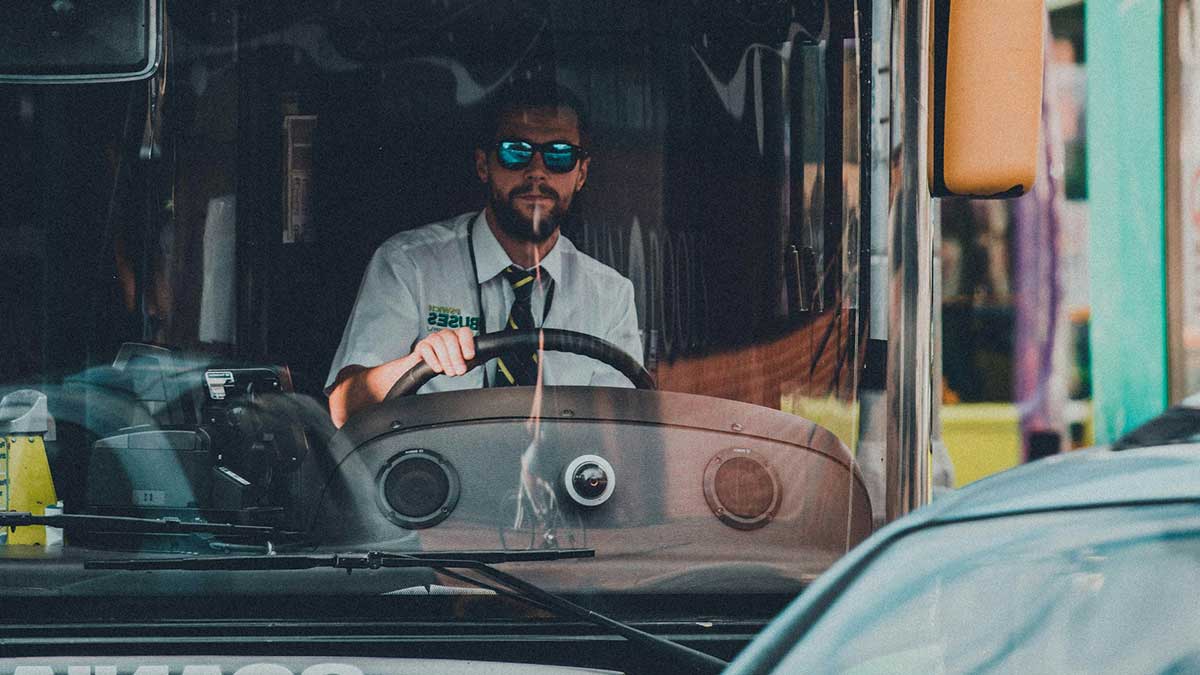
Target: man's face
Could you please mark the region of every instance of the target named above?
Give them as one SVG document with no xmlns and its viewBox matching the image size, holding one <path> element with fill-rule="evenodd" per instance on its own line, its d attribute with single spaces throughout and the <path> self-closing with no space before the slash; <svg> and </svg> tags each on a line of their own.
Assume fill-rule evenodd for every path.
<svg viewBox="0 0 1200 675">
<path fill-rule="evenodd" d="M 476 150 L 476 169 L 480 180 L 489 186 L 489 205 L 500 228 L 514 239 L 536 243 L 544 242 L 560 227 L 575 194 L 586 182 L 589 159 L 581 159 L 570 172 L 554 173 L 546 169 L 542 153 L 535 153 L 529 164 L 523 168 L 507 169 L 500 164 L 495 151 Z M 499 121 L 497 139 L 521 139 L 535 144 L 558 141 L 581 145 L 576 114 L 568 108 L 521 108 L 507 112 Z"/>
</svg>

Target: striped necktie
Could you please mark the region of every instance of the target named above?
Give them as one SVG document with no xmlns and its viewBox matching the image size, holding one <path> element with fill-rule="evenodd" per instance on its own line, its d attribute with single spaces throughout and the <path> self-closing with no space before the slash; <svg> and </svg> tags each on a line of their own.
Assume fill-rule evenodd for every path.
<svg viewBox="0 0 1200 675">
<path fill-rule="evenodd" d="M 518 267 L 510 265 L 503 270 L 503 274 L 510 284 L 515 296 L 504 332 L 532 329 L 536 328 L 532 314 L 531 299 L 539 269 L 524 270 Z M 535 350 L 508 351 L 497 359 L 496 386 L 530 386 L 536 384 L 538 368 L 538 356 Z"/>
</svg>

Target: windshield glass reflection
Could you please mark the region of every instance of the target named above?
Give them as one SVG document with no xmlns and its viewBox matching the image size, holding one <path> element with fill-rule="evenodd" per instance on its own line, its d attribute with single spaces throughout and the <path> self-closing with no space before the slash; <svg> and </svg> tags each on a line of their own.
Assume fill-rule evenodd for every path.
<svg viewBox="0 0 1200 675">
<path fill-rule="evenodd" d="M 3 508 L 83 515 L 227 523 L 276 528 L 270 550 L 299 552 L 595 549 L 594 559 L 518 563 L 540 585 L 586 593 L 794 593 L 871 530 L 871 503 L 855 458 L 871 279 L 860 259 L 869 246 L 870 201 L 863 117 L 864 28 L 853 11 L 805 1 L 766 11 L 715 4 L 680 12 L 633 3 L 513 2 L 388 6 L 356 2 L 312 9 L 169 2 L 164 66 L 148 83 L 0 87 L 0 142 L 14 154 L 0 188 L 7 265 L 0 272 L 7 319 L 28 329 L 0 333 L 0 396 L 8 396 L 5 425 L 44 404 L 21 457 L 45 455 L 47 477 L 36 480 L 11 468 Z M 67 525 L 62 554 L 75 563 L 91 556 L 267 553 L 262 536 L 205 533 L 119 532 L 112 522 Z M 421 355 L 340 415 L 338 386 L 357 374 L 407 358 L 445 330 L 485 342 L 509 328 L 542 332 L 523 342 L 503 342 L 470 372 L 451 357 L 403 395 L 385 396 Z M 34 586 L 120 593 L 129 575 L 48 567 Z M 252 581 L 181 582 L 181 573 L 155 574 L 139 591 L 208 594 L 251 592 Z M 9 534 L 3 560 L 51 557 L 53 534 L 40 526 Z M 565 92 L 569 104 L 502 105 L 512 88 Z M 274 593 L 313 585 L 321 571 L 272 578 Z M 409 587 L 393 581 L 355 581 L 337 589 L 364 594 Z M 583 334 L 549 350 L 552 329 Z"/>
</svg>

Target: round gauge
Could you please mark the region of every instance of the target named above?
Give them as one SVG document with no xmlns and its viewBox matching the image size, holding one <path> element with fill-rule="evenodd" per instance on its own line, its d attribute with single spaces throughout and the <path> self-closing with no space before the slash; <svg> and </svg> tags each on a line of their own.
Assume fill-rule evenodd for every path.
<svg viewBox="0 0 1200 675">
<path fill-rule="evenodd" d="M 611 464 L 603 458 L 596 455 L 582 455 L 571 461 L 563 472 L 562 480 L 563 488 L 572 501 L 581 506 L 596 507 L 606 502 L 611 496 L 615 488 L 615 472 Z"/>
<path fill-rule="evenodd" d="M 781 502 L 780 485 L 773 469 L 763 457 L 747 449 L 738 448 L 722 451 L 711 459 L 705 469 L 703 489 L 705 498 L 711 510 L 725 524 L 738 529 L 756 529 L 764 526 L 773 518 Z"/>
<path fill-rule="evenodd" d="M 382 512 L 395 524 L 408 529 L 416 529 L 432 527 L 448 517 L 455 507 L 460 496 L 460 485 L 457 473 L 451 464 L 435 452 L 423 449 L 410 449 L 395 455 L 381 470 L 377 478 L 377 502 Z"/>
</svg>

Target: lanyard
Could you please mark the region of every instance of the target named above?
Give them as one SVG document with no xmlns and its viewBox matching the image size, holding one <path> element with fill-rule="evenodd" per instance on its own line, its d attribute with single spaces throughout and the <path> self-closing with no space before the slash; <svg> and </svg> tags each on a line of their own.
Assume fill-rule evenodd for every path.
<svg viewBox="0 0 1200 675">
<path fill-rule="evenodd" d="M 483 282 L 479 280 L 479 274 L 473 236 L 474 225 L 477 218 L 472 218 L 468 225 L 468 244 L 473 276 L 476 280 L 475 286 L 479 316 L 479 335 L 487 334 L 486 322 L 486 314 L 483 303 L 482 290 Z M 540 325 L 544 325 L 552 305 L 556 287 L 555 280 L 551 278 L 543 303 L 543 314 Z M 489 386 L 486 366 L 483 373 L 484 389 Z"/>
</svg>

